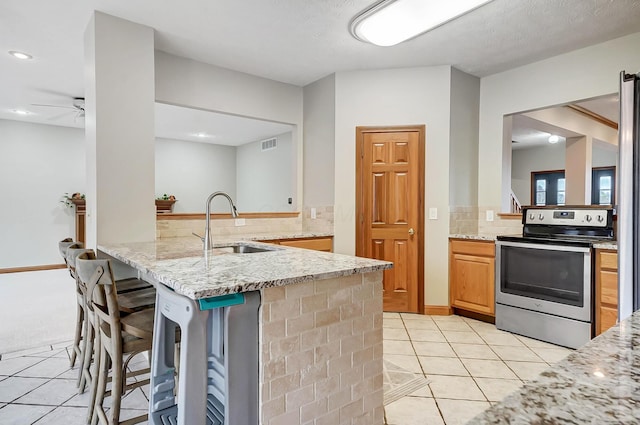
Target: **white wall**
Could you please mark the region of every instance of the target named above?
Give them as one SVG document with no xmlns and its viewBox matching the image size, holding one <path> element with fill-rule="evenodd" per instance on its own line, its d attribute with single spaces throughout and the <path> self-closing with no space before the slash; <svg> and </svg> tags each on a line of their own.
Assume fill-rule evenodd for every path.
<svg viewBox="0 0 640 425">
<path fill-rule="evenodd" d="M 283 83 L 206 64 L 157 51 L 155 57 L 156 101 L 181 106 L 190 107 L 295 125 L 293 137 L 296 183 L 294 198 L 295 210 L 302 210 L 302 171 L 303 91 L 301 87 Z"/>
<path fill-rule="evenodd" d="M 478 193 L 477 189 L 478 156 L 478 141 L 480 79 L 451 67 L 451 87 L 450 154 L 449 189 L 450 197 L 449 206 L 477 206 Z"/>
<path fill-rule="evenodd" d="M 502 207 L 502 211 L 508 211 L 509 204 L 507 187 L 511 176 L 510 166 L 498 160 L 503 157 L 503 115 L 552 106 L 618 92 L 619 76 L 620 71 L 635 72 L 640 71 L 640 55 L 637 50 L 640 45 L 640 32 L 620 38 L 486 77 L 481 79 L 479 156 L 479 173 L 478 178 L 479 206 Z M 504 172 L 506 185 L 502 186 Z M 504 192 L 497 190 L 502 187 Z"/>
<path fill-rule="evenodd" d="M 157 138 L 155 146 L 155 191 L 156 197 L 165 194 L 174 195 L 178 201 L 174 204 L 173 212 L 201 213 L 205 211 L 205 202 L 208 196 L 215 191 L 225 191 L 236 201 L 236 147 L 211 144 Z M 212 204 L 212 212 L 229 212 L 228 203 L 223 198 L 215 198 Z"/>
<path fill-rule="evenodd" d="M 239 146 L 237 148 L 236 182 L 237 186 L 237 198 L 236 205 L 239 212 L 254 212 L 295 211 L 295 204 L 288 204 L 288 198 L 293 198 L 295 189 L 295 175 L 292 175 L 292 167 L 294 160 L 292 145 L 292 132 L 274 136 L 277 140 L 277 148 L 263 151 L 261 147 L 261 140 Z"/>
<path fill-rule="evenodd" d="M 85 192 L 85 158 L 84 131 L 80 129 L 29 123 L 0 119 L 0 179 L 5 204 L 0 210 L 0 221 L 2 225 L 2 241 L 0 245 L 0 268 L 10 268 L 64 263 L 58 252 L 58 241 L 68 237 L 75 237 L 75 209 L 70 209 L 59 202 L 64 193 Z"/>
<path fill-rule="evenodd" d="M 304 87 L 304 164 L 303 168 L 304 182 L 303 190 L 304 196 L 304 206 L 330 206 L 334 204 L 335 152 L 335 73 Z"/>
<path fill-rule="evenodd" d="M 425 220 L 425 305 L 448 305 L 448 254 L 446 249 L 449 231 L 449 165 L 450 93 L 451 70 L 449 66 L 369 71 L 340 72 L 335 75 L 335 198 L 334 215 L 335 225 L 334 248 L 337 253 L 355 254 L 355 127 L 360 126 L 384 126 L 426 124 L 425 197 L 425 209 L 435 207 L 440 211 L 438 220 Z"/>
<path fill-rule="evenodd" d="M 522 205 L 531 205 L 531 171 L 539 171 L 562 170 L 565 168 L 565 142 L 559 142 L 556 144 L 552 144 L 524 149 L 512 150 L 512 173 L 511 186 L 518 199 Z"/>
<path fill-rule="evenodd" d="M 565 170 L 565 163 L 566 151 L 564 141 L 553 145 L 552 144 L 524 149 L 512 150 L 512 188 L 522 205 L 529 205 L 531 200 L 531 172 L 536 171 Z M 617 147 L 602 142 L 600 143 L 594 142 L 592 154 L 592 167 L 615 166 L 617 161 Z"/>
<path fill-rule="evenodd" d="M 99 243 L 151 241 L 155 239 L 156 227 L 154 197 L 154 109 L 154 30 L 146 26 L 95 11 L 85 30 L 84 42 L 85 64 L 85 121 L 87 182 L 86 221 L 86 247 L 95 249 Z"/>
<path fill-rule="evenodd" d="M 617 146 L 613 146 L 609 144 L 595 140 L 593 141 L 592 164 L 593 167 L 599 167 L 616 166 L 618 161 L 618 153 Z"/>
</svg>

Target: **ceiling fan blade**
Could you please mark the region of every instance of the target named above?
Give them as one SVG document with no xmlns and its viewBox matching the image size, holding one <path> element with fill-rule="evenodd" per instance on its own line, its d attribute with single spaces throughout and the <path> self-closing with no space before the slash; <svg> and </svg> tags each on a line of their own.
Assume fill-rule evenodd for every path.
<svg viewBox="0 0 640 425">
<path fill-rule="evenodd" d="M 32 106 L 49 107 L 61 108 L 70 109 L 75 109 L 74 107 L 57 105 L 43 104 L 31 104 Z"/>
<path fill-rule="evenodd" d="M 72 113 L 74 113 L 70 111 L 68 111 L 48 118 L 49 121 L 54 121 L 62 118 Z"/>
<path fill-rule="evenodd" d="M 43 93 L 60 97 L 67 99 L 69 98 L 73 98 L 76 96 L 71 96 L 67 93 L 62 92 L 45 88 L 35 88 L 36 91 Z"/>
</svg>

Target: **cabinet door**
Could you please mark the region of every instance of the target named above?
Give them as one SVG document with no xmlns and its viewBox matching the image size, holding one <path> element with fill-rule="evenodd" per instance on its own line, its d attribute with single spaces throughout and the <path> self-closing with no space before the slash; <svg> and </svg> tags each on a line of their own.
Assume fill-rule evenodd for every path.
<svg viewBox="0 0 640 425">
<path fill-rule="evenodd" d="M 617 321 L 617 315 L 618 313 L 617 308 L 612 308 L 601 306 L 599 309 L 599 314 L 600 318 L 599 325 L 597 331 L 598 334 L 604 332 L 615 325 Z"/>
<path fill-rule="evenodd" d="M 490 315 L 494 315 L 495 310 L 494 293 L 494 268 L 495 262 L 494 258 L 475 256 L 463 254 L 453 253 L 451 257 L 451 274 L 452 306 L 467 310 Z"/>
<path fill-rule="evenodd" d="M 308 249 L 328 252 L 332 252 L 332 238 L 314 238 L 316 239 L 292 240 L 281 240 L 278 244 L 282 245 Z"/>
</svg>

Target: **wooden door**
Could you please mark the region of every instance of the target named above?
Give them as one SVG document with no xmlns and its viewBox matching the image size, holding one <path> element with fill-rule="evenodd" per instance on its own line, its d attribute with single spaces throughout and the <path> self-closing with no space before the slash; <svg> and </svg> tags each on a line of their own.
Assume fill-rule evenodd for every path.
<svg viewBox="0 0 640 425">
<path fill-rule="evenodd" d="M 396 128 L 357 127 L 357 198 L 356 255 L 394 262 L 394 267 L 384 272 L 383 298 L 385 311 L 408 312 L 423 312 L 424 307 L 423 296 L 424 283 L 423 276 L 424 252 L 423 234 L 424 216 L 424 126 Z"/>
</svg>

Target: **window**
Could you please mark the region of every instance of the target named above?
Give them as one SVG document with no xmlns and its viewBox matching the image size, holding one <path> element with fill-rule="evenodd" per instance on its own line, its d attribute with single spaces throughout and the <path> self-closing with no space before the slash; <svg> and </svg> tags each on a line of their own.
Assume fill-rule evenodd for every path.
<svg viewBox="0 0 640 425">
<path fill-rule="evenodd" d="M 614 205 L 615 197 L 615 167 L 599 167 L 597 168 L 593 168 L 592 173 L 592 196 L 591 205 Z"/>
<path fill-rule="evenodd" d="M 553 205 L 564 205 L 566 188 L 564 170 L 558 171 L 548 171 L 532 172 L 532 189 L 531 204 L 536 206 Z"/>
</svg>

